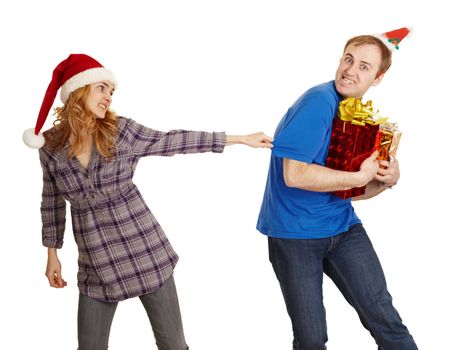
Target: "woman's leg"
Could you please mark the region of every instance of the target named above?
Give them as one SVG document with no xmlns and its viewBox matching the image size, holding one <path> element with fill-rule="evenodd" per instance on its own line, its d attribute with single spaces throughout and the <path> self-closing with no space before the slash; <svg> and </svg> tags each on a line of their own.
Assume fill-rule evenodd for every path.
<svg viewBox="0 0 463 350">
<path fill-rule="evenodd" d="M 147 295 L 139 296 L 147 313 L 153 330 L 157 345 L 159 350 L 187 350 L 188 347 L 185 341 L 181 316 L 174 279 L 172 275 L 160 289 Z"/>
<path fill-rule="evenodd" d="M 79 297 L 78 314 L 78 350 L 106 350 L 108 347 L 108 343 L 111 325 L 117 306 L 117 302 L 104 302 L 93 299 L 81 293 Z"/>
</svg>

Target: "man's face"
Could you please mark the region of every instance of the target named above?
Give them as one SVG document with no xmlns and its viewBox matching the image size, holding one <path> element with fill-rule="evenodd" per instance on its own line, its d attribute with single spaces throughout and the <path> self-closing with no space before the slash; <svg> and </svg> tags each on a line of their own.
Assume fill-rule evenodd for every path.
<svg viewBox="0 0 463 350">
<path fill-rule="evenodd" d="M 335 83 L 336 90 L 344 97 L 348 97 L 361 98 L 371 86 L 375 86 L 381 82 L 384 73 L 377 77 L 381 60 L 381 55 L 380 50 L 376 45 L 367 45 L 355 46 L 349 45 L 340 60 L 340 63 L 336 72 Z"/>
</svg>

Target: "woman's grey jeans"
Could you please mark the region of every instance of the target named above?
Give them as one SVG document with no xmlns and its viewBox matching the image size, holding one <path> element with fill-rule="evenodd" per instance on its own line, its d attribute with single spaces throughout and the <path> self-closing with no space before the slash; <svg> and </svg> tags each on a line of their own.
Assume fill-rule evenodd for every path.
<svg viewBox="0 0 463 350">
<path fill-rule="evenodd" d="M 145 295 L 139 297 L 148 315 L 156 341 L 157 346 L 159 350 L 187 350 L 188 348 L 184 336 L 181 316 L 179 306 L 175 283 L 172 275 L 160 289 L 152 293 Z M 78 350 L 107 350 L 111 325 L 117 306 L 118 302 L 105 302 L 96 300 L 82 294 L 79 295 L 78 315 L 78 342 L 79 346 Z"/>
</svg>

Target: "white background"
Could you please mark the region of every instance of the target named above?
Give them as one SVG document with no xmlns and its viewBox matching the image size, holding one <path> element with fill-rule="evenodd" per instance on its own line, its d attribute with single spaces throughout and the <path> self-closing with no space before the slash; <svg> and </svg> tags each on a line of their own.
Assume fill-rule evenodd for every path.
<svg viewBox="0 0 463 350">
<path fill-rule="evenodd" d="M 403 41 L 383 82 L 364 96 L 400 127 L 404 134 L 399 150 L 402 178 L 396 188 L 370 201 L 355 204 L 382 262 L 394 302 L 421 349 L 461 349 L 462 286 L 461 211 L 461 122 L 461 19 L 453 1 L 425 2 L 410 5 L 405 1 L 376 2 L 370 1 L 205 1 L 76 1 L 17 1 L 0 5 L 1 62 L 0 67 L 2 186 L 1 232 L 2 236 L 0 317 L 1 325 L 0 349 L 76 349 L 77 255 L 69 218 L 64 248 L 59 252 L 68 287 L 59 291 L 50 288 L 44 276 L 46 249 L 41 246 L 39 209 L 42 177 L 37 152 L 22 145 L 22 130 L 33 127 L 54 67 L 71 53 L 87 53 L 115 72 L 120 87 L 114 96 L 113 107 L 117 113 L 157 129 L 223 130 L 232 135 L 262 130 L 270 135 L 287 109 L 308 87 L 333 79 L 345 41 L 354 35 L 379 33 L 408 25 L 414 28 L 413 36 Z M 188 344 L 195 350 L 291 349 L 292 334 L 280 290 L 268 260 L 266 239 L 255 228 L 267 174 L 269 151 L 232 145 L 222 153 L 144 159 L 140 163 L 134 180 L 181 257 L 175 274 Z M 329 335 L 328 349 L 349 350 L 375 349 L 375 344 L 351 308 L 328 278 L 324 283 Z M 138 298 L 120 303 L 112 326 L 110 349 L 151 349 L 155 347 L 150 325 Z M 50 127 L 53 117 L 49 117 L 45 129 Z"/>
</svg>

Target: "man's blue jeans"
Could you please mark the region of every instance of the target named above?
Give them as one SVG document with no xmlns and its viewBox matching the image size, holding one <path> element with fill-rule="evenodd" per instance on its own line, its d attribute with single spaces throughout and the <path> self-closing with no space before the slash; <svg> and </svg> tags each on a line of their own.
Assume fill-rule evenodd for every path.
<svg viewBox="0 0 463 350">
<path fill-rule="evenodd" d="M 380 350 L 416 350 L 417 346 L 392 303 L 392 299 L 387 289 L 385 277 L 376 253 L 362 225 L 357 223 L 346 232 L 336 236 L 324 239 L 281 239 L 269 237 L 269 256 L 283 293 L 288 313 L 291 319 L 294 337 L 292 350 L 326 350 L 327 332 L 325 309 L 323 305 L 322 287 L 323 273 L 327 274 L 334 282 L 346 299 L 356 310 L 364 327 L 368 329 L 375 340 Z"/>
</svg>

